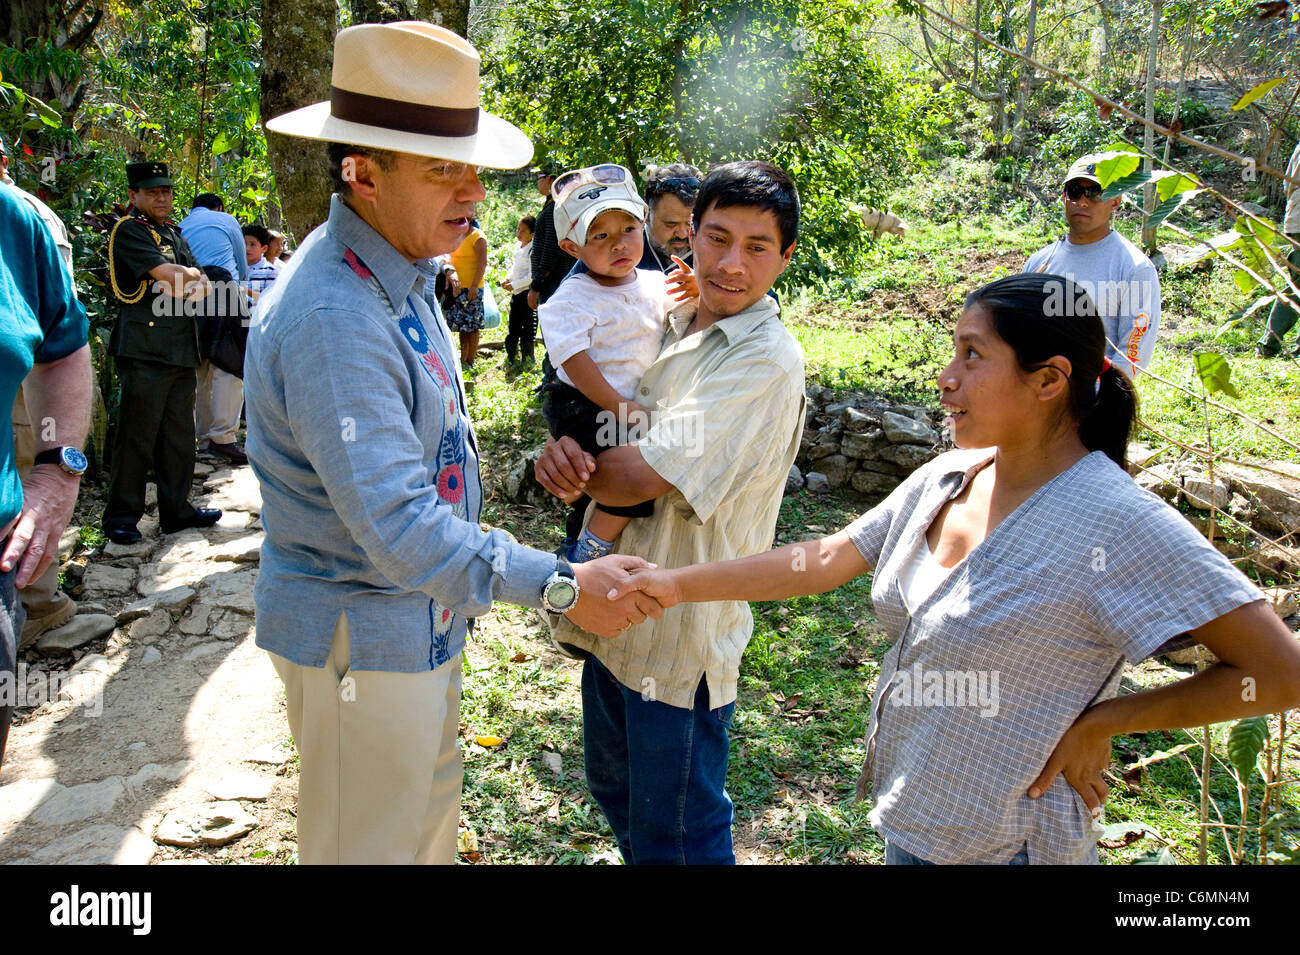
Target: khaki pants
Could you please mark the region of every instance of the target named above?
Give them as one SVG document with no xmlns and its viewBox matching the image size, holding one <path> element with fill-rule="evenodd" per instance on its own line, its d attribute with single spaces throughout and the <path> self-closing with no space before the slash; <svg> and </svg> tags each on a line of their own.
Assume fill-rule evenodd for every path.
<svg viewBox="0 0 1300 955">
<path fill-rule="evenodd" d="M 197 440 L 201 446 L 207 443 L 229 444 L 235 442 L 240 420 L 240 414 L 243 403 L 243 383 L 241 379 L 223 371 L 208 361 L 203 361 L 198 369 L 195 411 Z"/>
<path fill-rule="evenodd" d="M 303 667 L 273 653 L 269 655 L 286 689 L 289 725 L 300 755 L 298 836 L 299 864 L 452 864 L 455 859 L 463 770 L 457 744 L 462 663 L 459 656 L 433 671 L 412 674 L 350 670 L 350 625 L 342 614 L 334 629 L 330 656 L 323 668 Z"/>
<path fill-rule="evenodd" d="M 43 631 L 71 620 L 76 612 L 76 606 L 72 599 L 58 589 L 59 561 L 57 557 L 39 578 L 18 592 L 26 614 L 26 620 L 20 640 L 19 649 L 26 647 Z M 20 476 L 24 478 L 34 465 L 35 436 L 26 407 L 24 391 L 21 385 L 15 399 L 12 416 L 16 466 Z"/>
</svg>

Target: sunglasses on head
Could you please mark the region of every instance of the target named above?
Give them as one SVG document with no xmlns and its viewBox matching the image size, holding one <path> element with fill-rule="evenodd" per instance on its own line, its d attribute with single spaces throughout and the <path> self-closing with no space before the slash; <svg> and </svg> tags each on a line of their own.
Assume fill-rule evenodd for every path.
<svg viewBox="0 0 1300 955">
<path fill-rule="evenodd" d="M 1065 185 L 1064 196 L 1073 202 L 1085 197 L 1094 202 L 1100 200 L 1103 190 L 1098 184 L 1085 184 L 1077 182 L 1072 182 Z"/>
<path fill-rule="evenodd" d="M 698 189 L 700 185 L 700 179 L 693 177 L 674 177 L 657 181 L 655 184 L 657 187 L 661 186 L 668 190 L 674 191 L 681 189 Z"/>
<path fill-rule="evenodd" d="M 621 166 L 614 164 L 605 164 L 568 172 L 556 179 L 552 187 L 552 194 L 558 202 L 575 189 L 585 184 L 608 184 L 625 182 L 628 172 Z"/>
</svg>

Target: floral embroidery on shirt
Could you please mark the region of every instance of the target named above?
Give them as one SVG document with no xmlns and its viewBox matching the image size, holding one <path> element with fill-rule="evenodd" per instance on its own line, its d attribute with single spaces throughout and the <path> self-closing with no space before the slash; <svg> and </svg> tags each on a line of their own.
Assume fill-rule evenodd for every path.
<svg viewBox="0 0 1300 955">
<path fill-rule="evenodd" d="M 443 469 L 439 474 L 437 482 L 439 496 L 444 500 L 450 503 L 459 503 L 462 499 L 464 491 L 464 479 L 462 470 L 459 465 L 453 464 Z"/>
</svg>

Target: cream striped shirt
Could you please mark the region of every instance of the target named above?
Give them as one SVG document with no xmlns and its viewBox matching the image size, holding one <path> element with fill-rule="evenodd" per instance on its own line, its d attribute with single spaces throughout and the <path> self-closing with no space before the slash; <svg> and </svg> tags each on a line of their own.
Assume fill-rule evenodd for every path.
<svg viewBox="0 0 1300 955">
<path fill-rule="evenodd" d="M 638 445 L 646 462 L 674 488 L 655 502 L 654 516 L 631 521 L 617 540 L 618 552 L 638 555 L 664 568 L 731 559 L 761 552 L 770 548 L 786 478 L 797 451 L 804 418 L 804 367 L 801 349 L 780 320 L 779 305 L 765 296 L 752 307 L 688 337 L 689 318 L 672 319 L 659 357 L 642 378 L 636 400 L 654 409 L 654 424 Z M 614 640 L 599 639 L 562 618 L 554 632 L 557 639 L 592 651 L 621 682 L 650 699 L 690 709 L 702 675 L 707 679 L 712 709 L 735 701 L 740 658 L 752 634 L 752 617 L 747 602 L 720 601 L 679 605 L 666 611 L 660 621 L 648 619 Z"/>
</svg>

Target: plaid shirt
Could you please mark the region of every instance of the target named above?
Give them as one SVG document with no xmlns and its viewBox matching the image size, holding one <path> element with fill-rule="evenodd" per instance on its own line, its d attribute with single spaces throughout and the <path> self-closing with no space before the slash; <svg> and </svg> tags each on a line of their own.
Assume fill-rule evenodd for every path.
<svg viewBox="0 0 1300 955">
<path fill-rule="evenodd" d="M 951 451 L 918 470 L 882 503 L 846 528 L 864 558 L 875 568 L 871 597 L 879 620 L 895 644 L 884 660 L 873 706 L 860 793 L 871 780 L 875 803 L 869 819 L 882 835 L 910 853 L 935 863 L 1004 863 L 1025 846 L 1034 865 L 1096 862 L 1096 829 L 1087 806 L 1061 775 L 1037 801 L 1024 795 L 1065 732 L 1089 705 L 1115 695 L 1124 661 L 1139 662 L 1174 637 L 1255 600 L 1262 594 L 1172 508 L 1142 489 L 1102 453 L 1093 452 L 1043 486 L 1000 523 L 912 615 L 906 610 L 896 577 L 943 505 L 959 494 L 993 455 L 987 450 Z"/>
</svg>

